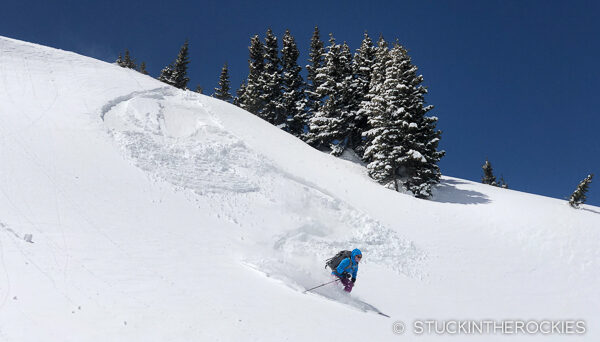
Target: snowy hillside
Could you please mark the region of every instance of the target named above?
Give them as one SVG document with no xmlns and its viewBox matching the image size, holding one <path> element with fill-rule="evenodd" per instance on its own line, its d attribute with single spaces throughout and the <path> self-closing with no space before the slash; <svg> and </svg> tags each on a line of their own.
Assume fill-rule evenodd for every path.
<svg viewBox="0 0 600 342">
<path fill-rule="evenodd" d="M 237 107 L 196 93 L 179 91 L 140 73 L 68 52 L 0 37 L 0 341 L 313 341 L 351 338 L 355 341 L 415 340 L 438 341 L 457 337 L 429 335 L 413 337 L 409 327 L 404 337 L 393 334 L 392 323 L 401 320 L 409 326 L 417 319 L 521 319 L 586 320 L 587 333 L 572 340 L 596 340 L 600 339 L 600 208 L 587 205 L 576 211 L 563 201 L 446 177 L 429 202 L 385 189 L 368 178 L 362 166 L 324 154 Z M 352 296 L 344 296 L 332 284 L 307 295 L 302 291 L 330 279 L 322 261 L 340 249 L 361 248 L 364 256 Z M 565 336 L 487 336 L 458 337 L 469 340 L 563 340 Z M 374 307 L 392 317 L 388 319 L 373 312 Z M 32 234 L 32 243 L 25 241 L 26 234 Z"/>
</svg>

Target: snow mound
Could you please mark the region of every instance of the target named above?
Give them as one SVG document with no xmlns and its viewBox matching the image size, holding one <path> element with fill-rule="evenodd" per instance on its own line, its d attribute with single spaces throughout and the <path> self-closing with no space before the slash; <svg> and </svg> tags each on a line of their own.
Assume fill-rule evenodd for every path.
<svg viewBox="0 0 600 342">
<path fill-rule="evenodd" d="M 112 103 L 109 109 L 103 115 L 103 119 L 115 140 L 136 165 L 145 171 L 178 187 L 188 189 L 200 194 L 211 192 L 248 192 L 257 191 L 257 185 L 255 181 L 269 166 L 247 148 L 242 141 L 215 124 L 211 114 L 204 110 L 197 97 L 178 94 L 174 89 L 161 88 L 125 97 Z"/>
</svg>

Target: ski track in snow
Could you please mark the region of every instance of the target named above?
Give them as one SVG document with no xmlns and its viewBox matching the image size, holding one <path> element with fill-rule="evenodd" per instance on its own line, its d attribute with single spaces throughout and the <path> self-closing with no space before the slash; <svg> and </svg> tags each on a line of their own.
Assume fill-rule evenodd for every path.
<svg viewBox="0 0 600 342">
<path fill-rule="evenodd" d="M 182 190 L 191 190 L 198 202 L 210 206 L 217 215 L 239 225 L 251 220 L 252 208 L 259 203 L 273 208 L 273 218 L 265 218 L 265 224 L 282 226 L 282 234 L 259 238 L 258 243 L 270 246 L 267 256 L 275 251 L 280 257 L 276 259 L 254 255 L 246 256 L 246 260 L 269 273 L 276 273 L 292 282 L 304 279 L 310 283 L 320 280 L 325 273 L 321 267 L 314 267 L 339 250 L 360 247 L 366 255 L 365 261 L 382 265 L 409 277 L 422 277 L 426 254 L 400 235 L 311 183 L 282 170 L 263 156 L 253 151 L 242 141 L 222 128 L 215 116 L 201 104 L 197 95 L 189 92 L 181 93 L 167 87 L 133 93 L 116 98 L 102 107 L 101 116 L 111 135 L 127 157 L 138 167 L 157 179 L 165 181 Z M 299 263 L 299 256 L 306 255 L 308 250 L 313 257 L 312 264 Z M 287 188 L 288 192 L 284 194 L 277 192 L 276 188 Z M 217 208 L 211 203 L 221 203 Z M 257 231 L 261 227 L 251 227 Z M 305 213 L 314 213 L 311 217 Z"/>
<path fill-rule="evenodd" d="M 333 301 L 346 305 L 364 312 L 372 312 L 386 316 L 381 310 L 355 296 L 352 296 L 348 293 L 344 292 L 343 288 L 338 284 L 330 284 L 320 287 L 309 292 L 305 292 L 307 288 L 305 284 L 308 284 L 306 277 L 299 280 L 302 284 L 293 279 L 284 277 L 279 273 L 272 273 L 272 271 L 265 271 L 263 267 L 250 263 L 244 262 L 243 264 L 247 267 L 271 279 L 302 293 L 309 295 L 316 295 L 324 298 Z M 326 283 L 333 279 L 328 279 L 323 281 Z M 315 283 L 308 285 L 314 287 Z"/>
</svg>

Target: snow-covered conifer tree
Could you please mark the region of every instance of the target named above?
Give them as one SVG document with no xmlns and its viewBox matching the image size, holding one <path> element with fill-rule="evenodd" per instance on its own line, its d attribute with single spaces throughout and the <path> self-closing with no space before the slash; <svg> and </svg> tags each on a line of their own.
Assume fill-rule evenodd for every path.
<svg viewBox="0 0 600 342">
<path fill-rule="evenodd" d="M 173 65 L 171 64 L 169 65 L 168 65 L 162 69 L 158 78 L 158 80 L 164 83 L 174 86 L 174 82 L 172 77 L 173 71 Z"/>
<path fill-rule="evenodd" d="M 417 144 L 414 151 L 420 152 L 423 156 L 415 166 L 413 174 L 407 173 L 408 178 L 404 184 L 406 188 L 415 194 L 416 197 L 423 198 L 431 197 L 431 191 L 433 186 L 439 183 L 441 177 L 441 173 L 438 164 L 441 159 L 445 154 L 445 151 L 439 151 L 438 148 L 442 132 L 436 129 L 438 118 L 434 116 L 425 116 L 426 112 L 433 108 L 433 106 L 421 106 L 421 110 L 425 110 L 422 114 L 416 138 Z"/>
<path fill-rule="evenodd" d="M 239 107 L 241 107 L 241 102 L 245 92 L 246 88 L 246 84 L 243 80 L 239 87 L 236 91 L 236 95 L 233 100 L 233 104 Z"/>
<path fill-rule="evenodd" d="M 375 57 L 376 49 L 373 45 L 373 42 L 366 31 L 360 47 L 355 54 L 352 66 L 353 66 L 354 82 L 352 89 L 354 90 L 354 95 L 352 99 L 352 106 L 351 110 L 355 119 L 353 133 L 352 133 L 350 146 L 354 149 L 358 156 L 362 156 L 364 149 L 362 133 L 368 129 L 367 116 L 360 111 L 362 102 L 366 100 L 369 91 L 373 66 L 375 62 Z"/>
<path fill-rule="evenodd" d="M 317 80 L 321 83 L 317 91 L 325 100 L 323 106 L 309 119 L 309 127 L 308 142 L 319 148 L 330 148 L 333 155 L 340 155 L 346 147 L 349 141 L 353 126 L 353 122 L 349 110 L 353 92 L 352 87 L 352 56 L 346 42 L 342 45 L 336 44 L 334 37 L 331 35 L 328 50 L 325 56 L 325 65 L 317 70 Z"/>
<path fill-rule="evenodd" d="M 322 80 L 317 77 L 319 71 L 324 65 L 324 54 L 325 56 L 324 44 L 321 40 L 318 26 L 316 26 L 313 35 L 311 39 L 308 65 L 306 65 L 307 75 L 307 83 L 306 90 L 308 115 L 311 116 L 320 109 L 323 103 L 323 95 L 319 92 L 317 90 L 321 84 Z"/>
<path fill-rule="evenodd" d="M 128 49 L 126 49 L 125 52 L 124 58 L 122 64 L 123 67 L 132 69 L 136 69 L 135 61 L 134 60 L 130 55 L 130 53 Z"/>
<path fill-rule="evenodd" d="M 117 60 L 114 62 L 118 65 L 122 67 L 124 67 L 123 61 L 121 53 L 119 53 Z"/>
<path fill-rule="evenodd" d="M 262 85 L 262 77 L 264 69 L 264 47 L 258 35 L 251 38 L 251 43 L 249 49 L 249 72 L 247 80 L 241 92 L 238 89 L 238 105 L 242 108 L 256 115 L 259 115 L 262 108 L 262 96 L 263 92 Z"/>
<path fill-rule="evenodd" d="M 508 189 L 509 187 L 508 183 L 506 182 L 503 176 L 501 176 L 500 179 L 499 183 L 498 181 L 498 186 L 505 189 Z"/>
<path fill-rule="evenodd" d="M 482 183 L 495 186 L 497 185 L 496 178 L 493 173 L 493 169 L 491 164 L 487 159 L 482 167 L 484 174 L 482 178 Z"/>
<path fill-rule="evenodd" d="M 180 89 L 186 89 L 189 79 L 187 76 L 187 72 L 188 64 L 190 63 L 189 58 L 188 41 L 186 40 L 182 47 L 181 47 L 177 58 L 173 64 L 173 67 L 171 77 L 174 86 Z"/>
<path fill-rule="evenodd" d="M 402 159 L 405 155 L 406 149 L 404 145 L 404 139 L 408 125 L 404 125 L 405 108 L 401 107 L 402 73 L 399 69 L 401 58 L 399 48 L 389 52 L 384 41 L 380 39 L 377 64 L 370 87 L 370 101 L 363 106 L 364 111 L 369 113 L 368 118 L 370 129 L 364 133 L 369 143 L 364 152 L 364 159 L 370 161 L 367 166 L 368 174 L 374 179 L 388 188 L 398 191 L 401 187 L 399 180 L 399 170 L 402 166 Z"/>
<path fill-rule="evenodd" d="M 365 159 L 370 161 L 367 167 L 370 176 L 387 187 L 398 191 L 401 186 L 410 191 L 417 197 L 426 198 L 431 196 L 431 187 L 438 182 L 441 176 L 437 164 L 445 152 L 436 151 L 441 133 L 434 128 L 438 118 L 424 116 L 433 107 L 424 105 L 424 96 L 426 89 L 421 85 L 422 76 L 416 74 L 417 68 L 413 65 L 405 49 L 397 43 L 389 53 L 389 58 L 385 58 L 385 77 L 377 92 L 371 90 L 370 103 L 366 108 L 370 109 L 369 120 L 370 129 L 365 134 L 370 140 L 365 152 Z"/>
<path fill-rule="evenodd" d="M 144 61 L 140 64 L 139 71 L 139 72 L 145 75 L 148 75 L 148 73 L 146 69 L 146 64 Z"/>
<path fill-rule="evenodd" d="M 230 84 L 228 72 L 228 67 L 226 62 L 222 68 L 219 80 L 219 87 L 215 89 L 213 96 L 218 99 L 228 102 L 232 101 L 232 96 L 230 93 Z"/>
<path fill-rule="evenodd" d="M 382 114 L 382 112 L 385 108 L 385 102 L 382 96 L 386 70 L 386 66 L 390 56 L 388 44 L 381 35 L 375 48 L 374 59 L 372 66 L 369 89 L 361 103 L 358 113 L 359 116 L 364 117 L 367 122 L 367 129 L 362 134 L 362 142 L 365 147 L 370 145 L 371 141 L 375 136 L 372 134 L 365 133 L 372 128 L 371 124 L 371 118 Z M 370 155 L 364 154 L 363 150 L 362 159 L 367 163 L 371 163 Z"/>
<path fill-rule="evenodd" d="M 593 177 L 593 174 L 589 174 L 584 180 L 580 182 L 576 189 L 571 196 L 569 200 L 569 203 L 572 207 L 577 208 L 586 201 L 586 194 Z"/>
<path fill-rule="evenodd" d="M 299 52 L 295 41 L 289 30 L 286 30 L 282 40 L 281 62 L 282 66 L 282 83 L 283 87 L 282 102 L 284 114 L 286 118 L 286 130 L 297 137 L 301 137 L 307 124 L 306 109 L 306 101 L 304 91 L 304 82 L 300 74 L 301 68 L 297 63 Z"/>
<path fill-rule="evenodd" d="M 401 176 L 407 178 L 404 182 L 405 188 L 411 191 L 416 197 L 423 198 L 427 198 L 431 196 L 431 191 L 433 186 L 439 183 L 441 177 L 441 173 L 438 164 L 441 159 L 446 153 L 438 150 L 442 132 L 436 128 L 438 119 L 436 116 L 426 116 L 428 112 L 432 110 L 434 106 L 425 104 L 425 94 L 427 94 L 427 89 L 422 85 L 423 79 L 422 75 L 417 74 L 418 68 L 412 62 L 410 57 L 406 49 L 402 48 L 404 59 L 404 72 L 405 84 L 408 89 L 408 100 L 405 106 L 409 118 L 417 125 L 418 129 L 415 135 L 415 140 L 416 144 L 412 146 L 413 154 L 417 153 L 422 155 L 423 158 L 418 158 L 408 159 L 409 165 L 405 168 L 406 172 L 401 172 Z"/>
<path fill-rule="evenodd" d="M 259 115 L 265 120 L 275 125 L 282 125 L 285 121 L 285 117 L 283 112 L 282 93 L 281 64 L 279 57 L 279 52 L 277 38 L 269 27 L 266 33 L 264 47 L 264 59 L 265 63 L 261 79 L 262 88 L 261 101 L 263 105 Z"/>
</svg>

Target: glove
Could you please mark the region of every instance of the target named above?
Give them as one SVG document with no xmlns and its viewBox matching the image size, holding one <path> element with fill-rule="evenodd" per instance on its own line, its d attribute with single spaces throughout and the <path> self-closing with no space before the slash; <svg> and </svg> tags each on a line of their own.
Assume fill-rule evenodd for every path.
<svg viewBox="0 0 600 342">
<path fill-rule="evenodd" d="M 355 283 L 356 282 L 356 278 L 354 276 L 351 280 L 352 283 Z"/>
<path fill-rule="evenodd" d="M 351 278 L 351 275 L 347 272 L 343 272 L 342 275 L 342 279 L 346 279 Z"/>
</svg>

